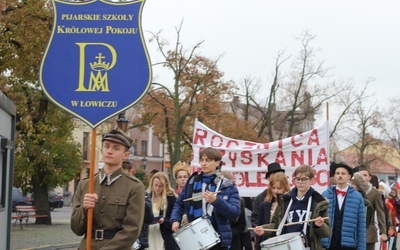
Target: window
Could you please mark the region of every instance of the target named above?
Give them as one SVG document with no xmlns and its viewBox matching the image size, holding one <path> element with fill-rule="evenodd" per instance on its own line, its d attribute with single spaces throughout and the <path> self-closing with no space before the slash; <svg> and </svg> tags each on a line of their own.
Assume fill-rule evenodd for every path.
<svg viewBox="0 0 400 250">
<path fill-rule="evenodd" d="M 147 141 L 141 141 L 141 144 L 142 156 L 147 156 Z"/>
<path fill-rule="evenodd" d="M 87 179 L 90 175 L 90 168 L 86 168 L 86 177 Z"/>
<path fill-rule="evenodd" d="M 132 145 L 131 150 L 130 148 L 130 153 L 133 155 L 138 155 L 137 149 L 137 145 L 135 141 Z"/>
<path fill-rule="evenodd" d="M 5 203 L 6 191 L 7 190 L 6 186 L 7 180 L 6 181 L 7 176 L 6 176 L 10 163 L 11 151 L 13 147 L 13 142 L 4 137 L 3 138 L 0 134 L 0 210 L 1 210 L 5 207 Z"/>
<path fill-rule="evenodd" d="M 89 160 L 89 134 L 88 132 L 84 132 L 83 135 L 83 153 L 82 151 L 83 160 Z"/>
</svg>

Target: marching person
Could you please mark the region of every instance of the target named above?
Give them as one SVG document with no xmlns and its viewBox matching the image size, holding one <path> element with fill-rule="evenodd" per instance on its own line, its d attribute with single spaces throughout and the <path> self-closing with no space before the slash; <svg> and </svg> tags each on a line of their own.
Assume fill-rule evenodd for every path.
<svg viewBox="0 0 400 250">
<path fill-rule="evenodd" d="M 278 204 L 278 197 L 277 199 L 278 194 L 284 194 L 290 191 L 290 187 L 287 178 L 286 174 L 281 172 L 277 172 L 269 178 L 269 187 L 266 196 L 264 200 L 260 205 L 258 220 L 258 225 L 269 224 L 276 208 Z M 260 243 L 268 238 L 267 237 L 257 236 L 256 243 L 256 249 L 259 250 L 261 249 Z"/>
<path fill-rule="evenodd" d="M 182 191 L 190 175 L 190 167 L 186 162 L 180 161 L 174 165 L 173 170 L 173 175 L 175 179 L 175 181 L 177 185 L 175 192 L 179 195 Z M 185 213 L 182 218 L 181 226 L 184 226 L 188 224 L 187 217 Z"/>
<path fill-rule="evenodd" d="M 253 202 L 253 206 L 251 217 L 252 225 L 253 227 L 257 226 L 260 207 L 260 205 L 265 199 L 267 195 L 268 189 L 267 187 L 264 191 L 257 195 Z M 265 176 L 268 181 L 272 175 L 276 173 L 281 172 L 285 173 L 285 170 L 281 168 L 280 164 L 276 162 L 274 162 L 269 164 L 267 168 L 268 170 Z"/>
<path fill-rule="evenodd" d="M 180 161 L 174 165 L 173 170 L 173 174 L 175 181 L 177 185 L 176 192 L 178 195 L 180 194 L 188 179 L 190 175 L 190 168 L 186 162 Z"/>
<path fill-rule="evenodd" d="M 152 210 L 152 206 L 150 198 L 148 194 L 146 192 L 145 201 L 145 213 L 143 225 L 140 233 L 138 241 L 139 245 L 133 245 L 137 248 L 133 248 L 139 250 L 144 250 L 149 247 L 148 238 L 148 226 L 153 223 L 154 219 L 154 216 Z"/>
<path fill-rule="evenodd" d="M 373 221 L 374 213 L 375 212 L 373 207 L 369 200 L 366 197 L 366 193 L 370 187 L 368 184 L 363 178 L 360 173 L 356 172 L 357 173 L 354 173 L 352 178 L 351 180 L 351 184 L 355 190 L 356 189 L 362 195 L 364 199 L 364 203 L 366 210 L 366 228 L 368 228 Z"/>
<path fill-rule="evenodd" d="M 87 215 L 88 209 L 93 209 L 92 234 L 91 246 L 93 250 L 102 249 L 131 249 L 133 244 L 138 238 L 143 223 L 144 215 L 144 210 L 145 192 L 143 184 L 136 178 L 124 173 L 122 169 L 122 163 L 130 154 L 128 150 L 131 146 L 133 140 L 126 135 L 121 129 L 115 129 L 106 134 L 102 140 L 102 151 L 104 163 L 104 167 L 94 177 L 94 194 L 87 193 L 89 188 L 89 178 L 84 179 L 79 182 L 73 201 L 73 209 L 71 217 L 71 228 L 74 233 L 79 236 L 87 234 Z M 84 237 L 80 244 L 79 249 L 86 249 L 86 237 Z"/>
<path fill-rule="evenodd" d="M 221 173 L 217 169 L 221 164 L 221 154 L 219 150 L 210 147 L 203 149 L 200 153 L 199 157 L 201 168 L 201 173 L 194 172 L 189 178 L 182 192 L 175 203 L 171 217 L 172 227 L 172 231 L 177 232 L 179 228 L 182 217 L 186 212 L 189 223 L 201 217 L 206 216 L 211 222 L 214 229 L 220 236 L 221 242 L 211 248 L 212 250 L 221 249 L 229 249 L 232 239 L 232 235 L 230 221 L 236 220 L 240 214 L 240 200 L 238 191 L 234 183 L 226 181 L 228 179 L 221 179 L 219 175 Z M 189 198 L 194 198 L 190 200 L 183 201 Z"/>
<path fill-rule="evenodd" d="M 133 248 L 133 249 L 138 250 L 143 250 L 148 247 L 147 229 L 149 224 L 153 223 L 154 216 L 153 215 L 151 202 L 148 194 L 146 192 L 145 195 L 145 201 L 144 205 L 145 205 L 144 219 L 143 224 L 138 240 L 134 243 Z M 132 170 L 132 165 L 129 160 L 125 159 L 122 164 L 122 168 L 125 173 L 129 175 L 133 175 Z"/>
<path fill-rule="evenodd" d="M 380 241 L 383 242 L 387 241 L 386 219 L 385 215 L 384 206 L 381 193 L 376 189 L 369 183 L 372 177 L 372 175 L 369 167 L 362 165 L 359 168 L 359 173 L 363 176 L 364 180 L 368 183 L 371 188 L 369 188 L 366 194 L 367 199 L 370 201 L 374 208 L 376 216 L 371 224 L 368 228 L 366 237 L 367 243 L 367 250 L 374 250 L 376 243 L 378 240 L 378 235 L 377 230 L 380 236 Z M 379 230 L 378 231 L 375 225 L 375 218 L 377 218 Z"/>
<path fill-rule="evenodd" d="M 132 165 L 128 159 L 125 159 L 124 161 L 123 159 L 122 168 L 124 172 L 125 173 L 129 175 L 132 175 Z"/>
<path fill-rule="evenodd" d="M 263 236 L 271 237 L 282 234 L 299 232 L 302 236 L 305 243 L 305 247 L 309 247 L 312 250 L 318 250 L 322 249 L 321 241 L 320 239 L 324 237 L 329 237 L 331 230 L 329 219 L 325 219 L 327 216 L 327 212 L 329 205 L 327 200 L 310 186 L 315 183 L 315 172 L 311 166 L 303 165 L 296 168 L 293 174 L 293 179 L 295 186 L 288 194 L 278 195 L 278 204 L 273 216 L 270 224 L 265 224 L 261 226 L 256 226 L 254 232 L 259 236 Z M 311 223 L 300 223 L 292 224 L 296 222 L 306 221 L 311 220 Z M 266 231 L 263 229 L 277 229 L 277 231 Z"/>
<path fill-rule="evenodd" d="M 328 199 L 330 205 L 328 211 L 329 218 L 332 224 L 332 232 L 330 236 L 322 238 L 322 244 L 326 249 L 333 250 L 362 250 L 366 249 L 366 211 L 364 201 L 364 199 L 360 193 L 351 186 L 347 185 L 353 174 L 352 169 L 344 163 L 338 163 L 335 167 L 334 177 L 336 182 L 336 187 L 330 187 L 321 194 Z"/>
<path fill-rule="evenodd" d="M 169 179 L 166 173 L 162 172 L 156 172 L 152 177 L 149 184 L 148 193 L 149 193 L 152 205 L 152 210 L 154 217 L 154 223 L 148 226 L 148 234 L 149 250 L 158 250 L 162 249 L 171 250 L 176 250 L 177 246 L 175 241 L 172 236 L 170 220 L 172 209 L 176 200 L 176 194 L 170 185 Z"/>
<path fill-rule="evenodd" d="M 243 250 L 242 244 L 243 245 L 241 237 L 246 228 L 245 207 L 245 203 L 243 198 L 240 198 L 240 209 L 241 211 L 239 217 L 235 220 L 230 222 L 232 234 L 232 239 L 231 246 L 229 250 Z M 225 178 L 229 180 L 227 181 L 234 182 L 233 176 L 230 172 L 222 171 L 221 170 L 220 177 L 221 178 Z"/>
</svg>

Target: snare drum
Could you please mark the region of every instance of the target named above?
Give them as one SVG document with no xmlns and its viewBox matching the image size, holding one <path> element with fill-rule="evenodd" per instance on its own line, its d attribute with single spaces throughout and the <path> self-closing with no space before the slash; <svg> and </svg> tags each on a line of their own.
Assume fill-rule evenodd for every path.
<svg viewBox="0 0 400 250">
<path fill-rule="evenodd" d="M 202 217 L 195 220 L 172 235 L 181 250 L 205 250 L 210 248 L 219 243 L 220 239 L 218 233 L 214 229 L 210 221 L 207 217 Z"/>
<path fill-rule="evenodd" d="M 304 246 L 303 241 L 300 235 L 300 233 L 289 233 L 281 235 L 262 241 L 260 245 L 262 250 L 305 250 Z"/>
</svg>

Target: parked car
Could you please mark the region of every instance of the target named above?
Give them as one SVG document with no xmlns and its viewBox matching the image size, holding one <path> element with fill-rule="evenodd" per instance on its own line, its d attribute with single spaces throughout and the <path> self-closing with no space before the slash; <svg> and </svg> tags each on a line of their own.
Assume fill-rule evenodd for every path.
<svg viewBox="0 0 400 250">
<path fill-rule="evenodd" d="M 12 199 L 12 211 L 15 212 L 16 210 L 16 206 L 27 205 L 32 205 L 32 203 L 30 199 L 30 196 L 23 196 L 21 189 L 13 188 Z"/>
<path fill-rule="evenodd" d="M 62 208 L 64 204 L 64 200 L 62 195 L 57 193 L 53 191 L 49 191 L 48 196 L 49 201 L 50 205 L 50 209 L 53 210 L 55 209 L 53 208 Z"/>
<path fill-rule="evenodd" d="M 64 204 L 64 200 L 62 195 L 57 193 L 53 191 L 49 191 L 48 194 L 48 199 L 50 207 L 51 212 L 52 211 L 56 208 L 62 208 Z M 34 198 L 33 200 L 32 194 L 28 194 L 29 197 L 31 202 L 34 203 Z"/>
</svg>

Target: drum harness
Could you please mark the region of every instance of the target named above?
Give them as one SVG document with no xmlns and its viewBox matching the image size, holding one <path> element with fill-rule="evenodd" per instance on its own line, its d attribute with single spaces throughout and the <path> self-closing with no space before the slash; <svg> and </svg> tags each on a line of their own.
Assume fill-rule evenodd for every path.
<svg viewBox="0 0 400 250">
<path fill-rule="evenodd" d="M 208 214 L 206 215 L 212 216 L 212 214 L 214 207 L 212 204 L 206 204 L 205 200 L 203 198 L 203 207 L 204 209 L 203 214 Z M 221 178 L 218 183 L 214 192 L 218 192 L 223 180 Z M 202 190 L 203 194 L 205 191 L 206 190 L 208 190 L 208 186 L 211 184 L 206 185 L 208 184 L 203 183 Z"/>
<path fill-rule="evenodd" d="M 276 233 L 277 236 L 281 235 L 282 230 L 288 216 L 289 211 L 293 202 L 293 199 L 291 198 L 287 208 L 285 212 L 284 216 L 281 221 L 278 227 L 278 229 Z M 303 240 L 303 242 L 306 248 L 304 249 L 310 249 L 309 247 L 309 243 L 307 239 L 306 232 L 307 234 L 307 224 L 309 223 L 304 223 L 303 230 L 300 234 Z M 307 212 L 305 220 L 309 220 L 310 218 L 311 213 L 309 213 L 311 208 L 312 200 L 312 196 L 310 196 L 308 201 L 307 208 Z"/>
</svg>

